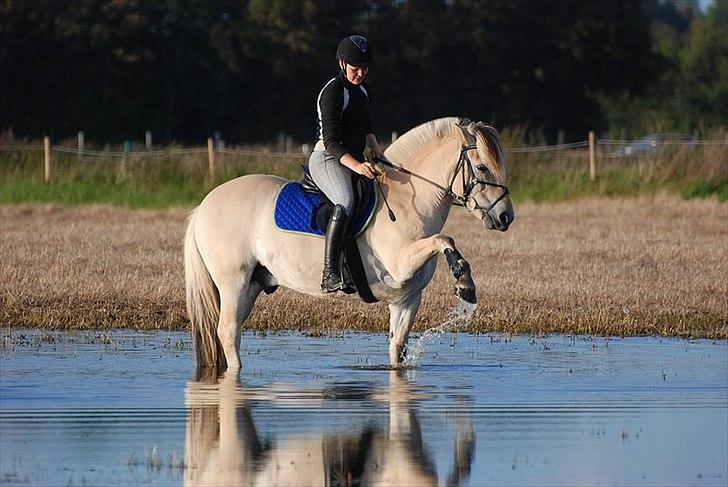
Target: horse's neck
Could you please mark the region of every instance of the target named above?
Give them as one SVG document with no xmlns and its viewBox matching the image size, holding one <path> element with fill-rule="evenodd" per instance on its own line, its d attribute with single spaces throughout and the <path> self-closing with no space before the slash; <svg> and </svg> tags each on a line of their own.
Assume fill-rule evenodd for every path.
<svg viewBox="0 0 728 487">
<path fill-rule="evenodd" d="M 417 176 L 407 176 L 407 184 L 401 184 L 397 181 L 402 177 L 401 173 L 390 175 L 393 182 L 390 186 L 393 195 L 405 208 L 408 218 L 414 219 L 411 224 L 422 229 L 423 233 L 431 235 L 441 231 L 449 214 L 452 202 L 452 198 L 434 184 L 445 188 L 449 188 L 457 160 L 459 140 L 454 139 L 441 144 L 434 150 L 424 150 L 419 154 L 406 161 L 392 161 L 406 168 Z M 418 175 L 428 180 L 421 179 Z"/>
</svg>

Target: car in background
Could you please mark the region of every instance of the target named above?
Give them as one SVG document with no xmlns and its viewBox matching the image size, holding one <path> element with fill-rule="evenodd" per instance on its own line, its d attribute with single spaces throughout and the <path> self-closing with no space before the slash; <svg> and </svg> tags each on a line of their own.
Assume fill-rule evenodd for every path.
<svg viewBox="0 0 728 487">
<path fill-rule="evenodd" d="M 667 146 L 672 145 L 686 145 L 691 148 L 695 146 L 695 140 L 691 134 L 679 133 L 657 133 L 650 134 L 627 144 L 617 150 L 617 155 L 627 156 L 634 155 L 640 155 L 654 153 L 658 152 Z"/>
</svg>

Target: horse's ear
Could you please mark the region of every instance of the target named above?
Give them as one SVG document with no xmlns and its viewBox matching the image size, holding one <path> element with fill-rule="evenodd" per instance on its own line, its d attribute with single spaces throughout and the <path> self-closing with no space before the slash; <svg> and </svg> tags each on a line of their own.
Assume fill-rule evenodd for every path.
<svg viewBox="0 0 728 487">
<path fill-rule="evenodd" d="M 476 124 L 468 119 L 466 118 L 459 118 L 457 125 L 462 133 L 465 140 L 467 144 L 471 144 L 475 143 L 476 133 Z"/>
<path fill-rule="evenodd" d="M 485 123 L 481 121 L 480 121 L 478 122 L 477 122 L 476 126 L 481 129 L 495 134 L 496 135 L 498 135 L 498 131 L 492 126 Z"/>
</svg>

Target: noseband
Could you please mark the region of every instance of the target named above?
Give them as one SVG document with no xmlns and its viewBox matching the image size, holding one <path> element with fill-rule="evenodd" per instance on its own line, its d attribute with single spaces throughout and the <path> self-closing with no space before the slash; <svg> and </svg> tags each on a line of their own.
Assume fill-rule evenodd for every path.
<svg viewBox="0 0 728 487">
<path fill-rule="evenodd" d="M 504 198 L 509 194 L 509 190 L 507 186 L 477 178 L 472 166 L 472 162 L 467 154 L 468 151 L 477 149 L 477 145 L 472 144 L 461 146 L 459 159 L 448 187 L 445 187 L 429 179 L 415 173 L 403 167 L 394 164 L 389 161 L 374 157 L 375 162 L 381 163 L 398 171 L 418 178 L 436 187 L 452 198 L 454 205 L 465 207 L 470 212 L 477 210 L 483 210 L 486 215 L 490 218 L 489 212 Z M 503 189 L 503 193 L 486 207 L 481 206 L 471 194 L 475 187 L 478 185 L 490 186 Z M 463 188 L 463 195 L 459 195 L 453 190 L 453 186 L 459 174 L 461 177 Z"/>
</svg>

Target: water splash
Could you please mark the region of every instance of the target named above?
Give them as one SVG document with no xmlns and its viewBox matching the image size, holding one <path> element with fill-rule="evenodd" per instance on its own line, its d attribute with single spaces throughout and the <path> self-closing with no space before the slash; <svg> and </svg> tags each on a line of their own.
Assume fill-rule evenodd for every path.
<svg viewBox="0 0 728 487">
<path fill-rule="evenodd" d="M 424 331 L 420 337 L 410 344 L 407 348 L 407 357 L 401 365 L 405 367 L 413 367 L 417 366 L 419 360 L 424 353 L 428 345 L 440 336 L 447 332 L 466 327 L 473 317 L 477 304 L 460 300 L 456 306 L 451 310 L 445 320 L 440 324 Z"/>
</svg>

